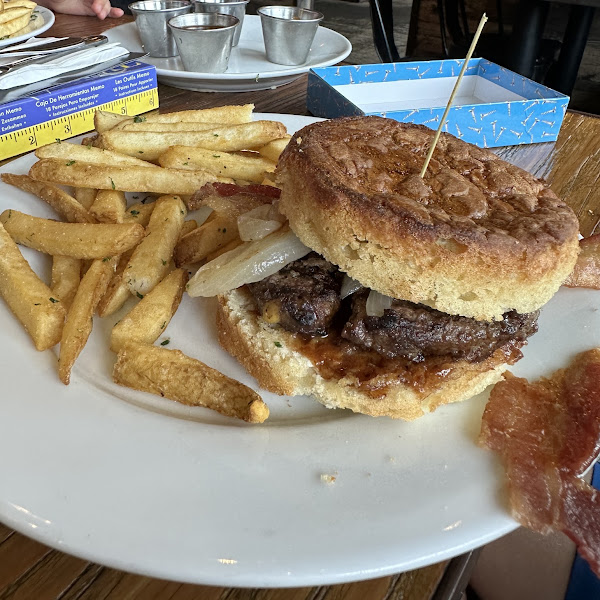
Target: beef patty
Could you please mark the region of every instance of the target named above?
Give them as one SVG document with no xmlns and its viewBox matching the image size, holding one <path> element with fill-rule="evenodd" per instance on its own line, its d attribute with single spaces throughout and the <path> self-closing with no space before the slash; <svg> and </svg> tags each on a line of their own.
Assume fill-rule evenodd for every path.
<svg viewBox="0 0 600 600">
<path fill-rule="evenodd" d="M 343 275 L 336 266 L 315 253 L 310 253 L 302 259 L 292 262 L 276 273 L 258 282 L 248 286 L 264 319 L 268 322 L 278 324 L 290 331 L 316 336 L 325 336 L 341 303 L 340 292 Z"/>
<path fill-rule="evenodd" d="M 415 362 L 420 362 L 427 356 L 450 356 L 455 359 L 462 359 L 474 362 L 478 362 L 488 357 L 498 348 L 512 340 L 523 341 L 537 331 L 537 312 L 522 315 L 513 311 L 505 313 L 501 321 L 488 322 L 444 313 L 426 306 L 400 300 L 394 300 L 390 308 L 385 310 L 382 317 L 368 316 L 366 312 L 367 290 L 354 294 L 352 301 L 352 315 L 343 328 L 342 337 L 364 347 L 370 348 L 389 358 L 403 356 Z"/>
<path fill-rule="evenodd" d="M 369 291 L 363 288 L 342 302 L 340 293 L 343 276 L 337 267 L 314 252 L 305 257 L 288 265 L 275 274 L 248 286 L 263 317 L 267 322 L 280 325 L 288 331 L 315 336 L 326 336 L 333 326 L 340 327 L 342 337 L 359 346 L 370 349 L 388 358 L 403 357 L 414 362 L 420 362 L 430 356 L 444 356 L 476 362 L 486 359 L 497 349 L 512 340 L 523 341 L 536 332 L 538 313 L 520 314 L 513 311 L 505 313 L 502 320 L 488 322 L 444 313 L 426 306 L 396 299 L 381 317 L 367 316 L 366 303 Z"/>
</svg>

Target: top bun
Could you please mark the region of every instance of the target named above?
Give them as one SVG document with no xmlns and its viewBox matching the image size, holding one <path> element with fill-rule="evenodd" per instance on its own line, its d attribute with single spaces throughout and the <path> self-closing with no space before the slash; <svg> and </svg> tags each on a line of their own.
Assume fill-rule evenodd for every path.
<svg viewBox="0 0 600 600">
<path fill-rule="evenodd" d="M 442 132 L 424 178 L 419 175 L 435 132 L 426 127 L 378 117 L 359 117 L 324 121 L 307 126 L 295 134 L 280 157 L 276 176 L 282 188 L 280 207 L 300 240 L 364 285 L 392 297 L 426 305 L 444 312 L 486 320 L 500 319 L 510 309 L 524 314 L 538 309 L 550 299 L 574 267 L 578 252 L 578 220 L 572 210 L 538 179 L 489 152 Z"/>
</svg>

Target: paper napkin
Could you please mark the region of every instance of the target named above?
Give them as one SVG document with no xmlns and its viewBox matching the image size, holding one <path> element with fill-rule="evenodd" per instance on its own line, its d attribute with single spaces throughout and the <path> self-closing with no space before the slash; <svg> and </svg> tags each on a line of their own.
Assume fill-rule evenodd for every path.
<svg viewBox="0 0 600 600">
<path fill-rule="evenodd" d="M 0 75 L 0 90 L 5 90 L 45 80 L 115 59 L 129 54 L 128 50 L 117 43 L 108 43 L 103 45 L 81 50 L 75 50 L 67 55 L 63 55 L 47 62 L 33 64 L 17 68 L 4 75 Z M 5 64 L 15 59 L 0 60 L 0 65 Z"/>
</svg>

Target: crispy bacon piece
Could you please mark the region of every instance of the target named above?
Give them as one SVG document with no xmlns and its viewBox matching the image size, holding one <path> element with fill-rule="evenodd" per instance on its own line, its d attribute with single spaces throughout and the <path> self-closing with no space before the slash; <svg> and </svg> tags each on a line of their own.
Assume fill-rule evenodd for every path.
<svg viewBox="0 0 600 600">
<path fill-rule="evenodd" d="M 600 289 L 600 234 L 596 234 L 580 240 L 580 253 L 573 271 L 563 285 L 570 287 L 583 287 L 595 289 Z"/>
<path fill-rule="evenodd" d="M 505 379 L 494 387 L 484 413 L 479 443 L 499 453 L 502 457 L 507 475 L 511 510 L 515 519 L 528 528 L 544 533 L 554 529 L 562 531 L 576 543 L 580 553 L 589 563 L 596 574 L 600 575 L 600 493 L 580 478 L 596 458 L 600 449 L 600 348 L 580 353 L 568 368 L 558 371 L 550 378 L 531 383 L 508 374 Z"/>
<path fill-rule="evenodd" d="M 248 194 L 257 197 L 264 197 L 262 204 L 271 203 L 280 197 L 280 189 L 274 186 L 255 184 L 243 185 L 216 182 L 212 183 L 208 183 L 198 190 L 187 200 L 186 204 L 189 211 L 195 210 L 206 204 L 205 200 L 211 196 L 229 197 L 240 194 Z"/>
</svg>

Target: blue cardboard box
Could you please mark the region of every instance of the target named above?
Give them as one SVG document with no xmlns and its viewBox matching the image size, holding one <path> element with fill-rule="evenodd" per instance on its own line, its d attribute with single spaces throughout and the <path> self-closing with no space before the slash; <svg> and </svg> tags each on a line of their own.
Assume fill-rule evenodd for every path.
<svg viewBox="0 0 600 600">
<path fill-rule="evenodd" d="M 0 159 L 6 159 L 50 143 L 94 130 L 94 114 L 98 109 L 128 115 L 136 115 L 158 108 L 158 98 L 156 68 L 137 59 L 126 61 L 90 75 L 45 89 L 30 93 L 16 99 L 0 102 Z"/>
<path fill-rule="evenodd" d="M 421 124 L 437 129 L 454 85 L 463 63 L 462 59 L 423 61 L 316 68 L 309 71 L 307 108 L 315 116 L 331 118 L 346 116 L 379 115 L 400 121 Z M 443 130 L 469 142 L 485 148 L 520 144 L 556 141 L 569 101 L 568 97 L 485 59 L 477 58 L 469 61 Z"/>
</svg>

